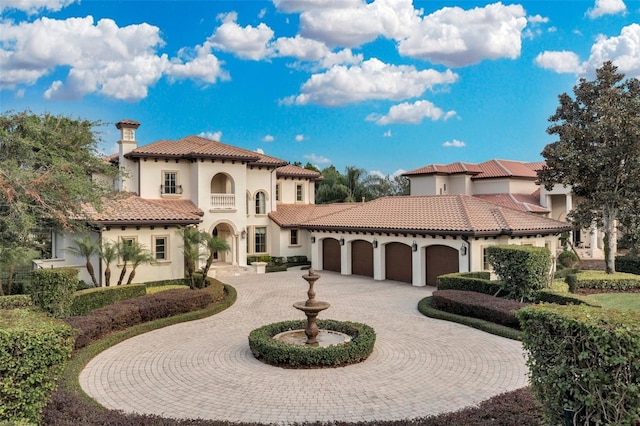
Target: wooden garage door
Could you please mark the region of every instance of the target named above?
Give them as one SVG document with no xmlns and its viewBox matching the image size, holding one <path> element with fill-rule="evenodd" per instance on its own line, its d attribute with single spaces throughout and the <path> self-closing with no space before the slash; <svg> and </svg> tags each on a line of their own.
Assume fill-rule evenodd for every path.
<svg viewBox="0 0 640 426">
<path fill-rule="evenodd" d="M 352 274 L 364 276 L 373 277 L 373 247 L 370 242 L 362 240 L 356 240 L 351 243 L 351 258 Z"/>
<path fill-rule="evenodd" d="M 436 278 L 440 275 L 456 272 L 459 272 L 459 263 L 458 250 L 446 246 L 436 245 L 428 246 L 426 250 L 426 284 L 430 286 L 436 286 L 437 283 Z"/>
<path fill-rule="evenodd" d="M 405 244 L 396 242 L 385 245 L 385 261 L 386 279 L 410 283 L 412 283 L 412 252 L 411 247 Z"/>
<path fill-rule="evenodd" d="M 323 265 L 322 269 L 329 271 L 341 272 L 341 249 L 339 241 L 335 239 L 331 238 L 326 238 L 322 240 L 323 248 L 322 247 L 323 253 Z"/>
</svg>

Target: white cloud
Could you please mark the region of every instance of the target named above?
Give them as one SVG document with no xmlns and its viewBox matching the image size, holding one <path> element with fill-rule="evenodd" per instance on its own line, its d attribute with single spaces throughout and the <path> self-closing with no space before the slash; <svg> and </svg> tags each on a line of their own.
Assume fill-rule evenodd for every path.
<svg viewBox="0 0 640 426">
<path fill-rule="evenodd" d="M 331 0 L 272 0 L 278 10 L 289 13 L 296 12 L 300 12 L 312 10 L 343 8 L 355 7 L 363 2 L 360 0 L 343 0 L 339 1 Z"/>
<path fill-rule="evenodd" d="M 282 37 L 277 39 L 273 45 L 274 56 L 287 57 L 293 57 L 302 61 L 318 62 L 322 68 L 329 68 L 334 65 L 339 64 L 352 64 L 361 62 L 363 57 L 362 54 L 354 55 L 350 49 L 343 49 L 333 53 L 324 43 L 297 35 L 294 37 Z"/>
<path fill-rule="evenodd" d="M 264 156 L 265 153 L 263 149 L 259 148 L 258 148 L 254 151 L 260 154 L 263 154 Z"/>
<path fill-rule="evenodd" d="M 177 57 L 172 60 L 170 65 L 167 70 L 167 74 L 173 78 L 178 79 L 197 79 L 207 83 L 214 83 L 218 80 L 230 80 L 229 74 L 222 68 L 223 62 L 211 53 L 211 44 L 206 41 L 203 45 L 199 45 L 194 49 L 183 48 L 179 50 Z"/>
<path fill-rule="evenodd" d="M 523 7 L 519 5 L 510 5 L 506 6 L 501 3 L 494 3 L 481 8 L 466 10 L 456 7 L 446 7 L 424 17 L 418 27 L 408 36 L 401 40 L 398 45 L 398 51 L 403 55 L 424 59 L 454 67 L 464 66 L 477 63 L 484 59 L 513 58 L 519 57 L 521 49 L 521 33 L 527 23 Z"/>
<path fill-rule="evenodd" d="M 260 19 L 263 19 L 267 12 L 266 8 L 262 8 L 264 9 L 261 9 L 258 15 L 259 20 Z"/>
<path fill-rule="evenodd" d="M 270 52 L 269 47 L 269 43 L 274 35 L 274 31 L 264 23 L 261 23 L 255 27 L 249 25 L 242 27 L 236 23 L 237 17 L 237 13 L 231 12 L 219 16 L 223 23 L 219 26 L 215 32 L 208 40 L 214 47 L 224 51 L 230 52 L 241 58 L 255 60 L 259 60 L 269 56 Z"/>
<path fill-rule="evenodd" d="M 331 160 L 326 157 L 322 156 L 319 156 L 313 153 L 311 154 L 305 155 L 304 158 L 315 164 L 327 164 L 331 163 Z"/>
<path fill-rule="evenodd" d="M 427 90 L 436 85 L 446 84 L 455 82 L 459 76 L 449 70 L 441 72 L 432 69 L 419 71 L 412 66 L 403 65 L 399 66 L 386 64 L 374 58 L 365 61 L 361 64 L 349 67 L 341 65 L 334 66 L 324 73 L 315 74 L 302 86 L 300 95 L 285 99 L 285 103 L 306 104 L 318 104 L 328 106 L 334 106 L 360 102 L 365 100 L 382 99 L 400 100 L 420 96 Z"/>
<path fill-rule="evenodd" d="M 275 137 L 271 135 L 268 134 L 263 137 L 262 141 L 267 142 L 273 142 L 275 139 Z"/>
<path fill-rule="evenodd" d="M 573 52 L 567 51 L 546 51 L 539 54 L 535 59 L 535 63 L 539 66 L 546 69 L 550 69 L 558 73 L 574 73 L 578 74 L 582 72 L 582 67 L 578 55 Z"/>
<path fill-rule="evenodd" d="M 0 4 L 0 12 L 9 9 L 21 10 L 30 15 L 37 14 L 44 11 L 51 11 L 56 12 L 69 5 L 76 2 L 76 0 L 3 0 Z"/>
<path fill-rule="evenodd" d="M 392 133 L 390 129 L 389 129 L 383 133 L 383 137 L 392 137 Z"/>
<path fill-rule="evenodd" d="M 222 137 L 222 131 L 216 131 L 214 132 L 208 131 L 206 132 L 201 132 L 198 136 L 215 141 L 221 141 Z"/>
<path fill-rule="evenodd" d="M 451 141 L 447 141 L 443 143 L 443 146 L 446 147 L 450 147 L 461 148 L 466 146 L 466 144 L 465 142 L 454 139 Z"/>
<path fill-rule="evenodd" d="M 626 10 L 626 6 L 623 0 L 596 0 L 593 8 L 591 8 L 587 11 L 587 15 L 592 19 L 595 19 L 602 16 L 612 14 L 624 13 Z"/>
<path fill-rule="evenodd" d="M 382 116 L 372 114 L 367 117 L 367 121 L 374 121 L 379 125 L 386 125 L 392 123 L 399 123 L 418 124 L 422 122 L 423 118 L 429 118 L 434 121 L 441 119 L 445 120 L 456 115 L 456 111 L 451 111 L 445 112 L 430 102 L 425 100 L 420 100 L 413 103 L 402 103 L 391 107 L 386 115 Z"/>
<path fill-rule="evenodd" d="M 295 136 L 295 140 L 298 142 L 301 142 L 305 140 L 306 139 L 304 135 L 303 134 L 299 134 Z"/>
<path fill-rule="evenodd" d="M 529 23 L 536 24 L 547 23 L 549 22 L 549 18 L 547 17 L 543 17 L 540 15 L 532 15 L 534 16 L 529 16 L 527 19 Z"/>
</svg>

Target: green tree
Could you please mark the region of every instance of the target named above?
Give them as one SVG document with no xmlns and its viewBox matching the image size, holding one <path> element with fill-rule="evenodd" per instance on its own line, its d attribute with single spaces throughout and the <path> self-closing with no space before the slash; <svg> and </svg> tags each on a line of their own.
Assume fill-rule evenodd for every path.
<svg viewBox="0 0 640 426">
<path fill-rule="evenodd" d="M 152 253 L 148 250 L 144 248 L 144 245 L 134 241 L 131 245 L 128 254 L 128 259 L 130 263 L 132 268 L 129 274 L 126 285 L 131 284 L 135 276 L 136 271 L 137 267 L 142 264 L 146 264 L 153 263 L 155 260 Z"/>
<path fill-rule="evenodd" d="M 569 185 L 579 201 L 569 217 L 571 221 L 582 227 L 588 227 L 594 223 L 604 230 L 605 238 L 605 253 L 606 269 L 608 273 L 615 272 L 614 258 L 617 250 L 616 225 L 618 221 L 625 222 L 630 215 L 639 215 L 633 207 L 640 195 L 640 80 L 633 78 L 623 81 L 624 77 L 611 62 L 605 62 L 602 67 L 596 70 L 596 78 L 593 82 L 582 78 L 573 89 L 575 100 L 565 93 L 559 96 L 560 105 L 548 121 L 553 123 L 546 132 L 558 136 L 559 140 L 546 146 L 542 153 L 547 163 L 538 174 L 540 183 L 550 190 L 555 184 Z"/>
<path fill-rule="evenodd" d="M 135 241 L 129 240 L 121 240 L 116 244 L 116 248 L 118 256 L 121 260 L 123 265 L 117 284 L 119 287 L 123 283 L 126 275 L 127 269 L 128 264 L 135 252 L 135 249 L 133 248 Z"/>
<path fill-rule="evenodd" d="M 104 276 L 105 280 L 105 286 L 108 287 L 110 286 L 111 272 L 110 264 L 117 260 L 118 256 L 118 251 L 117 244 L 107 241 L 103 241 L 99 248 L 99 254 L 100 258 L 105 264 Z"/>
<path fill-rule="evenodd" d="M 91 261 L 91 258 L 99 253 L 99 245 L 87 235 L 82 237 L 76 238 L 73 241 L 75 246 L 71 246 L 65 249 L 65 251 L 69 252 L 81 257 L 85 260 L 85 266 L 92 280 L 94 287 L 99 287 L 100 283 L 96 279 L 94 267 Z"/>
<path fill-rule="evenodd" d="M 201 241 L 207 253 L 205 266 L 203 268 L 203 286 L 205 285 L 205 281 L 215 256 L 215 253 L 220 252 L 226 252 L 230 250 L 229 244 L 223 239 L 219 237 L 211 235 L 205 232 L 202 232 L 201 237 Z"/>
<path fill-rule="evenodd" d="M 182 248 L 187 276 L 189 279 L 191 289 L 195 289 L 195 279 L 194 275 L 198 261 L 201 257 L 200 246 L 202 239 L 202 235 L 198 228 L 190 226 L 179 228 L 179 233 L 183 240 Z"/>
</svg>

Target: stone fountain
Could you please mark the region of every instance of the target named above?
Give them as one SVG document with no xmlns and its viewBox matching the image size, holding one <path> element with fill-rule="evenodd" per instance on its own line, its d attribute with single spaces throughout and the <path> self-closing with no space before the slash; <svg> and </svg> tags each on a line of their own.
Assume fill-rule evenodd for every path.
<svg viewBox="0 0 640 426">
<path fill-rule="evenodd" d="M 331 305 L 327 302 L 315 300 L 316 293 L 314 287 L 315 282 L 321 277 L 310 268 L 308 274 L 301 276 L 307 281 L 309 288 L 307 292 L 308 300 L 294 303 L 293 307 L 303 312 L 307 318 L 307 324 L 305 330 L 291 330 L 275 335 L 273 338 L 284 343 L 295 345 L 302 345 L 323 347 L 342 344 L 350 341 L 351 337 L 346 334 L 331 330 L 325 330 L 319 329 L 316 322 L 318 314 L 322 311 L 328 309 Z"/>
</svg>

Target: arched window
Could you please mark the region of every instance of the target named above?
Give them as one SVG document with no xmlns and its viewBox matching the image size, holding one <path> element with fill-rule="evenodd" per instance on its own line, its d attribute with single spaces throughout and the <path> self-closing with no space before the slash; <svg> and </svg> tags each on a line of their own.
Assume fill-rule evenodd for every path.
<svg viewBox="0 0 640 426">
<path fill-rule="evenodd" d="M 260 191 L 256 193 L 255 202 L 255 212 L 257 215 L 260 214 L 266 214 L 266 197 L 264 192 Z"/>
</svg>

